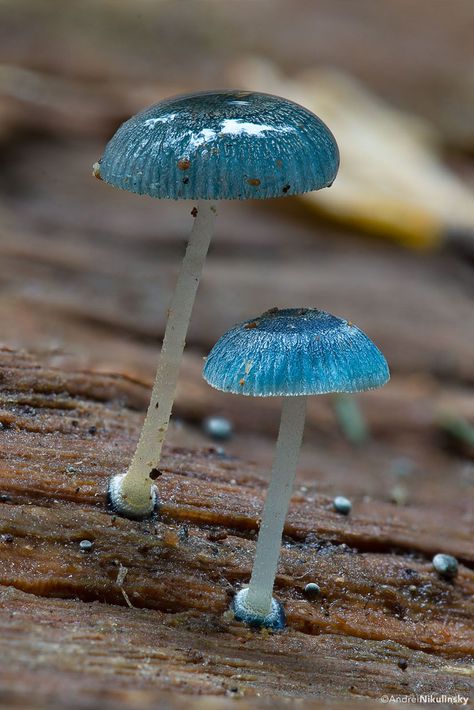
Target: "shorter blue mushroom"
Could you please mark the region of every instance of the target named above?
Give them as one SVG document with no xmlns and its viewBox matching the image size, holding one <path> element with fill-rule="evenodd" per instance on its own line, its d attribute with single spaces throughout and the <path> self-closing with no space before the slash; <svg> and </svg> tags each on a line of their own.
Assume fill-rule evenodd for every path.
<svg viewBox="0 0 474 710">
<path fill-rule="evenodd" d="M 328 313 L 313 308 L 283 309 L 272 309 L 258 317 L 235 326 L 221 337 L 210 352 L 204 367 L 203 376 L 210 385 L 222 391 L 250 396 L 282 396 L 283 400 L 280 427 L 269 487 L 261 521 L 254 564 L 249 586 L 239 591 L 233 602 L 233 610 L 236 618 L 252 626 L 268 627 L 276 630 L 285 627 L 284 607 L 272 597 L 280 550 L 282 534 L 291 495 L 304 428 L 307 395 L 335 392 L 356 392 L 373 389 L 384 385 L 390 377 L 387 363 L 382 353 L 362 331 L 351 323 Z"/>
</svg>

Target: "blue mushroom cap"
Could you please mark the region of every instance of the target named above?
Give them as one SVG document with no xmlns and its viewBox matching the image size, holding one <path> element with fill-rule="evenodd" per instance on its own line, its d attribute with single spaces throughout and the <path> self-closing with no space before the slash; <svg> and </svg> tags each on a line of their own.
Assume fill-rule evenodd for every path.
<svg viewBox="0 0 474 710">
<path fill-rule="evenodd" d="M 347 321 L 317 309 L 301 308 L 283 310 L 273 309 L 256 318 L 237 325 L 222 336 L 211 350 L 204 367 L 203 376 L 210 385 L 222 391 L 253 396 L 291 396 L 321 394 L 332 392 L 356 392 L 380 387 L 388 381 L 390 376 L 387 363 L 382 353 L 360 329 Z"/>
<path fill-rule="evenodd" d="M 186 199 L 235 199 L 268 198 L 302 193 L 330 186 L 335 178 L 339 164 L 339 151 L 333 135 L 322 121 L 307 109 L 289 100 L 262 93 L 225 90 L 184 95 L 163 100 L 132 117 L 121 126 L 108 144 L 95 174 L 109 184 L 136 193 L 159 198 Z"/>
</svg>

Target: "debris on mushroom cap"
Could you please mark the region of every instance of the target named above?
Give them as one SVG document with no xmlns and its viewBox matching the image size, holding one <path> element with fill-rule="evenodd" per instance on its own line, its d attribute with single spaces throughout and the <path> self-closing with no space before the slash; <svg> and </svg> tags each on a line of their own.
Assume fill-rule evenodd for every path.
<svg viewBox="0 0 474 710">
<path fill-rule="evenodd" d="M 106 147 L 100 166 L 100 178 L 111 185 L 133 192 L 159 198 L 186 199 L 247 199 L 279 197 L 321 189 L 332 184 L 339 166 L 339 152 L 333 135 L 324 123 L 313 113 L 298 104 L 269 94 L 224 90 L 183 95 L 166 99 L 132 117 L 119 128 Z"/>
<path fill-rule="evenodd" d="M 388 365 L 382 353 L 360 329 L 344 320 L 325 312 L 310 308 L 283 309 L 273 309 L 257 317 L 235 326 L 221 337 L 214 346 L 206 360 L 203 372 L 204 379 L 212 386 L 219 390 L 253 396 L 292 396 L 318 394 L 330 392 L 354 392 L 380 387 L 389 380 Z M 246 367 L 250 361 L 253 367 Z"/>
<path fill-rule="evenodd" d="M 214 439 L 225 440 L 231 438 L 233 431 L 233 425 L 228 418 L 217 416 L 209 416 L 203 420 L 203 429 L 206 434 Z"/>
<path fill-rule="evenodd" d="M 352 509 L 352 505 L 351 501 L 347 498 L 343 496 L 336 496 L 333 501 L 333 506 L 335 511 L 339 513 L 344 515 L 348 515 Z"/>
<path fill-rule="evenodd" d="M 100 180 L 102 180 L 102 178 L 100 172 L 100 162 L 95 162 L 93 165 L 92 171 L 92 175 L 96 178 Z"/>
<path fill-rule="evenodd" d="M 433 557 L 432 562 L 435 569 L 439 574 L 447 579 L 453 579 L 457 575 L 458 571 L 458 562 L 456 558 L 448 554 L 438 553 Z"/>
</svg>

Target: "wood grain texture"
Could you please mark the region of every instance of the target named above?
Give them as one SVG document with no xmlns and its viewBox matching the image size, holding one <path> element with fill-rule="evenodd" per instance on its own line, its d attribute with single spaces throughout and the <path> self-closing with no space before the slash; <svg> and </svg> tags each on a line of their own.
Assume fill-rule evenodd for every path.
<svg viewBox="0 0 474 710">
<path fill-rule="evenodd" d="M 254 633 L 234 622 L 227 610 L 234 591 L 248 580 L 255 548 L 255 538 L 265 487 L 255 466 L 212 449 L 166 448 L 160 485 L 161 507 L 157 519 L 140 523 L 114 517 L 104 506 L 107 476 L 126 467 L 141 421 L 142 385 L 120 376 L 57 369 L 26 354 L 3 349 L 0 354 L 2 378 L 0 399 L 1 439 L 0 488 L 2 495 L 0 523 L 1 641 L 3 659 L 0 680 L 14 698 L 21 698 L 21 675 L 27 672 L 40 697 L 60 698 L 77 688 L 82 702 L 102 697 L 132 706 L 156 702 L 166 692 L 252 697 L 271 694 L 345 700 L 380 697 L 384 692 L 467 692 L 468 658 L 473 654 L 472 597 L 474 590 L 472 535 L 467 516 L 444 520 L 443 507 L 395 507 L 387 503 L 358 500 L 349 519 L 333 513 L 330 499 L 311 488 L 294 492 L 275 588 L 288 611 L 288 629 L 282 634 Z M 440 579 L 431 567 L 430 556 L 439 549 L 457 555 L 463 563 L 454 583 Z M 308 581 L 317 581 L 323 593 L 315 603 L 304 599 L 303 588 Z M 78 543 L 85 538 L 94 542 L 90 553 L 82 553 Z M 169 707 L 179 707 L 180 697 L 173 695 Z"/>
</svg>

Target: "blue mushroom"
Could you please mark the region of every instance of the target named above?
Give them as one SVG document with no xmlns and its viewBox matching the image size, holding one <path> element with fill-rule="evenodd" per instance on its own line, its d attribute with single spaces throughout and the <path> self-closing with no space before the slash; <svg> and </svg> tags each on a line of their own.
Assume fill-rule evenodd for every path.
<svg viewBox="0 0 474 710">
<path fill-rule="evenodd" d="M 250 583 L 235 596 L 233 607 L 236 618 L 249 624 L 279 629 L 284 625 L 284 612 L 276 613 L 277 601 L 272 597 L 279 556 L 284 523 L 291 495 L 304 428 L 307 396 L 332 392 L 356 392 L 381 387 L 390 377 L 387 363 L 382 353 L 361 330 L 349 322 L 325 312 L 311 308 L 277 310 L 273 309 L 236 326 L 223 335 L 214 346 L 206 360 L 203 372 L 204 379 L 213 387 L 222 391 L 250 396 L 283 396 L 280 426 L 270 483 L 264 507 Z"/>
<path fill-rule="evenodd" d="M 389 374 L 386 360 L 380 351 L 359 328 L 347 321 L 320 310 L 307 308 L 281 310 L 273 309 L 256 318 L 237 325 L 220 338 L 207 358 L 204 370 L 204 378 L 214 387 L 222 391 L 253 396 L 297 396 L 341 392 L 356 392 L 379 387 L 387 382 Z"/>
<path fill-rule="evenodd" d="M 229 90 L 190 94 L 170 98 L 146 109 L 124 123 L 108 144 L 99 166 L 100 178 L 116 187 L 157 198 L 205 200 L 270 198 L 303 193 L 329 186 L 335 179 L 339 164 L 338 148 L 332 133 L 316 115 L 294 102 L 268 94 Z"/>
<path fill-rule="evenodd" d="M 190 94 L 166 99 L 132 117 L 121 126 L 106 146 L 103 157 L 94 165 L 93 175 L 114 187 L 157 198 L 198 200 L 191 213 L 195 219 L 169 311 L 158 368 L 149 406 L 137 448 L 127 472 L 114 476 L 109 485 L 109 499 L 115 512 L 131 518 L 143 518 L 153 512 L 158 498 L 152 481 L 158 476 L 162 448 L 170 419 L 180 364 L 194 301 L 212 235 L 216 210 L 215 201 L 225 199 L 259 199 L 293 195 L 330 186 L 335 178 L 339 163 L 339 153 L 334 137 L 322 121 L 310 111 L 286 99 L 261 93 L 228 90 Z"/>
</svg>

